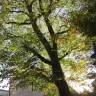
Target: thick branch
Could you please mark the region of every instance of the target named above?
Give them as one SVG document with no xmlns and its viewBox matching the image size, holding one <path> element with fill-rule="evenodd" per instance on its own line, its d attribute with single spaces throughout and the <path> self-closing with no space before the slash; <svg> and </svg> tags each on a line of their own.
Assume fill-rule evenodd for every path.
<svg viewBox="0 0 96 96">
<path fill-rule="evenodd" d="M 18 22 L 7 22 L 7 24 L 11 24 L 22 25 L 31 25 L 31 22 L 20 22 L 22 23 Z"/>
<path fill-rule="evenodd" d="M 34 5 L 32 4 L 37 0 L 33 0 L 32 2 L 31 0 L 30 6 Z"/>
<path fill-rule="evenodd" d="M 56 4 L 61 0 L 55 0 L 57 1 L 51 0 L 49 0 L 50 4 L 49 3 L 48 9 L 49 9 L 46 16 L 48 17 L 52 12 L 55 8 L 54 6 L 56 6 Z"/>
<path fill-rule="evenodd" d="M 56 4 L 61 0 L 55 0 L 57 1 L 51 0 L 47 1 L 49 2 L 49 6 L 47 3 L 48 6 L 46 11 L 44 12 L 44 10 L 42 9 L 44 9 L 42 5 L 44 5 L 42 3 L 44 2 L 41 0 L 39 0 L 39 6 L 42 14 L 43 13 L 42 15 L 45 15 L 47 18 L 49 16 L 56 7 L 55 8 Z"/>
<path fill-rule="evenodd" d="M 46 49 L 49 55 L 50 55 L 51 47 L 49 43 L 46 39 L 45 37 L 38 27 L 36 23 L 36 21 L 34 21 L 33 23 L 32 21 L 32 26 L 34 30 L 34 31 L 42 43 Z"/>
<path fill-rule="evenodd" d="M 44 17 L 44 19 L 48 29 L 52 39 L 53 37 L 55 34 L 55 33 L 50 23 L 49 19 L 45 16 L 44 11 L 42 7 L 42 0 L 39 0 L 39 5 L 41 13 Z"/>
<path fill-rule="evenodd" d="M 39 5 L 40 11 L 43 16 L 45 15 L 45 13 L 43 9 L 42 2 L 42 0 L 39 0 Z"/>
<path fill-rule="evenodd" d="M 32 14 L 32 4 L 37 0 L 33 0 L 30 4 L 28 1 L 29 0 L 24 0 L 27 10 L 28 8 L 29 16 L 31 12 Z"/>
<path fill-rule="evenodd" d="M 56 37 L 55 39 L 55 33 L 53 29 L 51 24 L 50 23 L 49 19 L 47 18 L 45 18 L 45 22 L 49 31 L 51 38 L 53 46 L 53 50 L 57 50 L 57 45 L 55 41 Z"/>
<path fill-rule="evenodd" d="M 55 34 L 55 33 L 53 29 L 51 24 L 50 23 L 49 19 L 47 18 L 45 18 L 45 22 L 49 31 L 49 32 L 51 36 L 51 38 L 52 38 L 56 39 L 54 38 Z"/>
<path fill-rule="evenodd" d="M 57 45 L 55 41 L 55 33 L 52 27 L 52 25 L 51 25 L 49 20 L 47 16 L 46 18 L 46 15 L 44 14 L 46 14 L 43 9 L 42 4 L 42 0 L 39 0 L 39 5 L 42 16 L 43 15 L 45 22 L 50 34 L 53 46 L 52 45 L 54 51 L 55 50 L 56 52 L 57 48 Z M 51 0 L 50 2 L 52 2 Z"/>
<path fill-rule="evenodd" d="M 72 52 L 72 50 L 78 49 L 77 48 L 79 47 L 76 47 L 74 48 L 71 50 L 70 50 L 64 54 L 64 55 L 59 58 L 59 60 L 63 59 L 63 58 Z"/>
<path fill-rule="evenodd" d="M 30 47 L 25 44 L 24 44 L 23 48 L 24 47 L 26 51 L 30 51 L 31 52 L 36 56 L 42 61 L 45 63 L 48 63 L 46 64 L 51 65 L 51 61 L 50 61 L 46 59 L 37 52 L 34 48 Z"/>
<path fill-rule="evenodd" d="M 60 57 L 59 60 L 61 60 L 71 52 L 67 52 L 67 53 Z"/>
<path fill-rule="evenodd" d="M 66 31 L 62 31 L 55 34 L 57 35 L 61 35 L 67 32 L 68 30 Z"/>
<path fill-rule="evenodd" d="M 26 12 L 19 10 L 21 11 L 17 11 L 13 10 L 15 11 L 10 11 L 10 13 L 22 13 L 28 16 L 30 15 Z"/>
</svg>

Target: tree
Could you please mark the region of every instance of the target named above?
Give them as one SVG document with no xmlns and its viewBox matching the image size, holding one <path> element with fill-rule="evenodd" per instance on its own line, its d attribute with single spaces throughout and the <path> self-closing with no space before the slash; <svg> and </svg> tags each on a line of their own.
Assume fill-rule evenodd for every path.
<svg viewBox="0 0 96 96">
<path fill-rule="evenodd" d="M 78 30 L 89 38 L 92 44 L 91 45 L 93 46 L 93 50 L 94 52 L 92 56 L 90 57 L 95 58 L 96 50 L 95 52 L 96 48 L 96 42 L 95 44 L 96 40 L 96 8 L 95 4 L 96 6 L 96 1 L 95 0 L 89 1 L 91 0 L 81 0 L 83 1 L 80 0 L 78 1 L 79 5 L 78 7 L 80 7 L 80 10 L 78 10 L 72 13 L 73 14 L 75 15 L 71 15 L 72 17 L 72 22 L 78 29 Z"/>
<path fill-rule="evenodd" d="M 50 22 L 52 21 L 50 20 L 55 21 L 53 20 L 57 19 L 56 14 L 58 15 L 58 13 L 56 13 L 56 11 L 59 7 L 63 7 L 61 5 L 63 1 L 61 0 L 9 0 L 11 1 L 2 0 L 0 3 L 2 8 L 1 9 L 1 15 L 2 13 L 1 20 L 2 18 L 1 22 L 9 24 L 7 25 L 2 25 L 5 27 L 6 27 L 9 25 L 11 26 L 10 28 L 7 28 L 7 31 L 4 29 L 5 34 L 8 34 L 3 38 L 7 38 L 7 41 L 4 43 L 8 43 L 10 46 L 12 43 L 12 40 L 22 41 L 17 44 L 16 43 L 16 42 L 13 44 L 17 49 L 14 49 L 14 46 L 12 50 L 18 50 L 18 47 L 19 46 L 21 50 L 25 50 L 26 52 L 19 51 L 19 56 L 13 58 L 13 61 L 18 61 L 19 58 L 22 58 L 20 55 L 26 53 L 27 55 L 31 54 L 46 64 L 52 68 L 52 79 L 54 83 L 57 87 L 59 91 L 60 96 L 71 96 L 68 86 L 64 77 L 64 74 L 61 67 L 60 60 L 61 59 L 66 55 L 66 51 L 64 54 L 64 56 L 59 57 L 58 46 L 57 39 L 58 35 L 64 34 L 67 28 L 66 27 L 63 31 L 60 26 L 62 26 L 63 23 L 58 24 L 58 26 L 54 27 L 54 22 Z M 7 54 L 7 55 L 9 54 L 9 58 L 10 56 L 10 52 L 6 53 L 6 50 L 4 50 L 6 54 L 2 54 L 4 55 L 3 56 Z M 42 53 L 43 52 L 47 53 L 47 56 L 43 56 Z M 21 31 L 27 31 L 28 34 L 26 35 Z M 6 64 L 13 64 L 13 62 L 6 62 Z M 17 36 L 16 31 L 18 32 L 19 36 Z M 31 59 L 29 61 L 33 62 L 33 59 Z M 26 65 L 28 65 L 28 60 L 27 61 Z M 16 34 L 14 36 L 14 32 Z M 20 43 L 21 45 L 20 47 L 19 45 Z M 27 56 L 26 55 L 22 55 L 25 56 Z M 43 29 L 45 28 L 46 30 Z M 9 43 L 8 41 L 9 38 Z M 18 73 L 13 73 L 16 74 Z M 59 31 L 58 29 L 59 27 Z M 11 32 L 12 30 L 13 32 Z M 10 42 L 11 44 L 9 44 Z M 21 63 L 20 61 L 19 63 Z M 20 33 L 21 32 L 23 33 Z M 16 39 L 17 38 L 19 39 Z M 16 62 L 15 63 L 16 65 Z M 3 71 L 4 73 L 4 70 Z M 44 78 L 44 75 L 43 76 Z"/>
<path fill-rule="evenodd" d="M 72 22 L 75 24 L 77 24 L 77 26 L 81 31 L 82 32 L 86 35 L 90 37 L 94 36 L 95 34 L 96 36 L 95 32 L 96 28 L 95 30 L 96 26 L 95 28 L 96 24 L 95 20 L 96 16 L 95 17 L 96 8 L 95 10 L 96 5 L 95 7 L 96 1 L 94 0 L 93 1 L 87 0 L 83 0 L 81 1 L 79 0 L 79 5 L 80 3 L 79 7 L 81 7 L 80 10 L 74 12 L 73 15 L 74 13 L 73 18 L 76 19 Z"/>
</svg>

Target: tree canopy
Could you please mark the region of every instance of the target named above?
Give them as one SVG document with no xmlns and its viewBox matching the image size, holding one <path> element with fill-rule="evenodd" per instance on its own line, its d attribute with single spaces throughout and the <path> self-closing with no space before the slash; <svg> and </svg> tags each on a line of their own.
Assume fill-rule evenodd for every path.
<svg viewBox="0 0 96 96">
<path fill-rule="evenodd" d="M 95 8 L 93 9 L 95 6 L 95 0 L 92 2 L 88 0 L 84 1 L 85 0 L 78 0 L 78 2 L 74 2 L 74 0 L 1 0 L 0 3 L 0 62 L 2 67 L 1 68 L 1 76 L 3 79 L 6 78 L 10 78 L 10 80 L 15 81 L 19 81 L 15 84 L 21 85 L 23 84 L 27 84 L 29 85 L 34 83 L 38 84 L 42 83 L 42 87 L 45 83 L 46 82 L 50 82 L 55 84 L 59 91 L 60 96 L 71 96 L 67 83 L 65 79 L 63 70 L 62 69 L 61 65 L 70 65 L 70 64 L 73 69 L 76 67 L 73 63 L 62 58 L 68 56 L 72 51 L 73 53 L 88 49 L 88 46 L 86 49 L 86 44 L 88 44 L 88 37 L 86 40 L 86 36 L 84 36 L 79 32 L 82 31 L 81 33 L 87 34 L 87 36 L 95 36 L 95 13 Z M 82 61 L 81 63 L 85 64 L 86 63 Z M 74 66 L 72 67 L 72 63 Z M 78 7 L 79 5 L 80 9 Z"/>
</svg>

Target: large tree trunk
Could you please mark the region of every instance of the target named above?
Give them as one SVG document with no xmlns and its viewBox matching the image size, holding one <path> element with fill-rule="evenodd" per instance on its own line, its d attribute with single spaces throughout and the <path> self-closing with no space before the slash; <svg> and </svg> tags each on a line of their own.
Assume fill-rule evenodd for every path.
<svg viewBox="0 0 96 96">
<path fill-rule="evenodd" d="M 60 63 L 54 62 L 53 67 L 52 65 L 53 76 L 54 82 L 56 86 L 58 89 L 60 96 L 71 96 L 71 92 L 69 90 L 67 83 L 64 78 L 64 74 L 61 68 L 61 67 Z"/>
<path fill-rule="evenodd" d="M 60 96 L 71 96 L 71 94 L 69 90 L 68 86 L 65 80 L 55 80 L 55 85 L 57 86 L 59 93 Z"/>
</svg>

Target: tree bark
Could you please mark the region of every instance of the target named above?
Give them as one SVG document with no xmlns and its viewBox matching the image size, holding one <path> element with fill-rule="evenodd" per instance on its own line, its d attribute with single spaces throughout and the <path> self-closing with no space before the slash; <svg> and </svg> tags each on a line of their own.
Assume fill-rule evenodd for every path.
<svg viewBox="0 0 96 96">
<path fill-rule="evenodd" d="M 64 78 L 64 74 L 61 68 L 61 67 L 60 63 L 58 63 L 54 62 L 53 67 L 52 65 L 53 77 L 54 83 L 58 89 L 59 93 L 60 96 L 71 96 L 71 92 L 69 90 L 68 85 Z"/>
<path fill-rule="evenodd" d="M 59 93 L 60 96 L 71 96 L 71 94 L 69 90 L 68 86 L 65 80 L 57 80 L 59 81 L 55 80 L 55 85 L 57 86 Z"/>
</svg>

